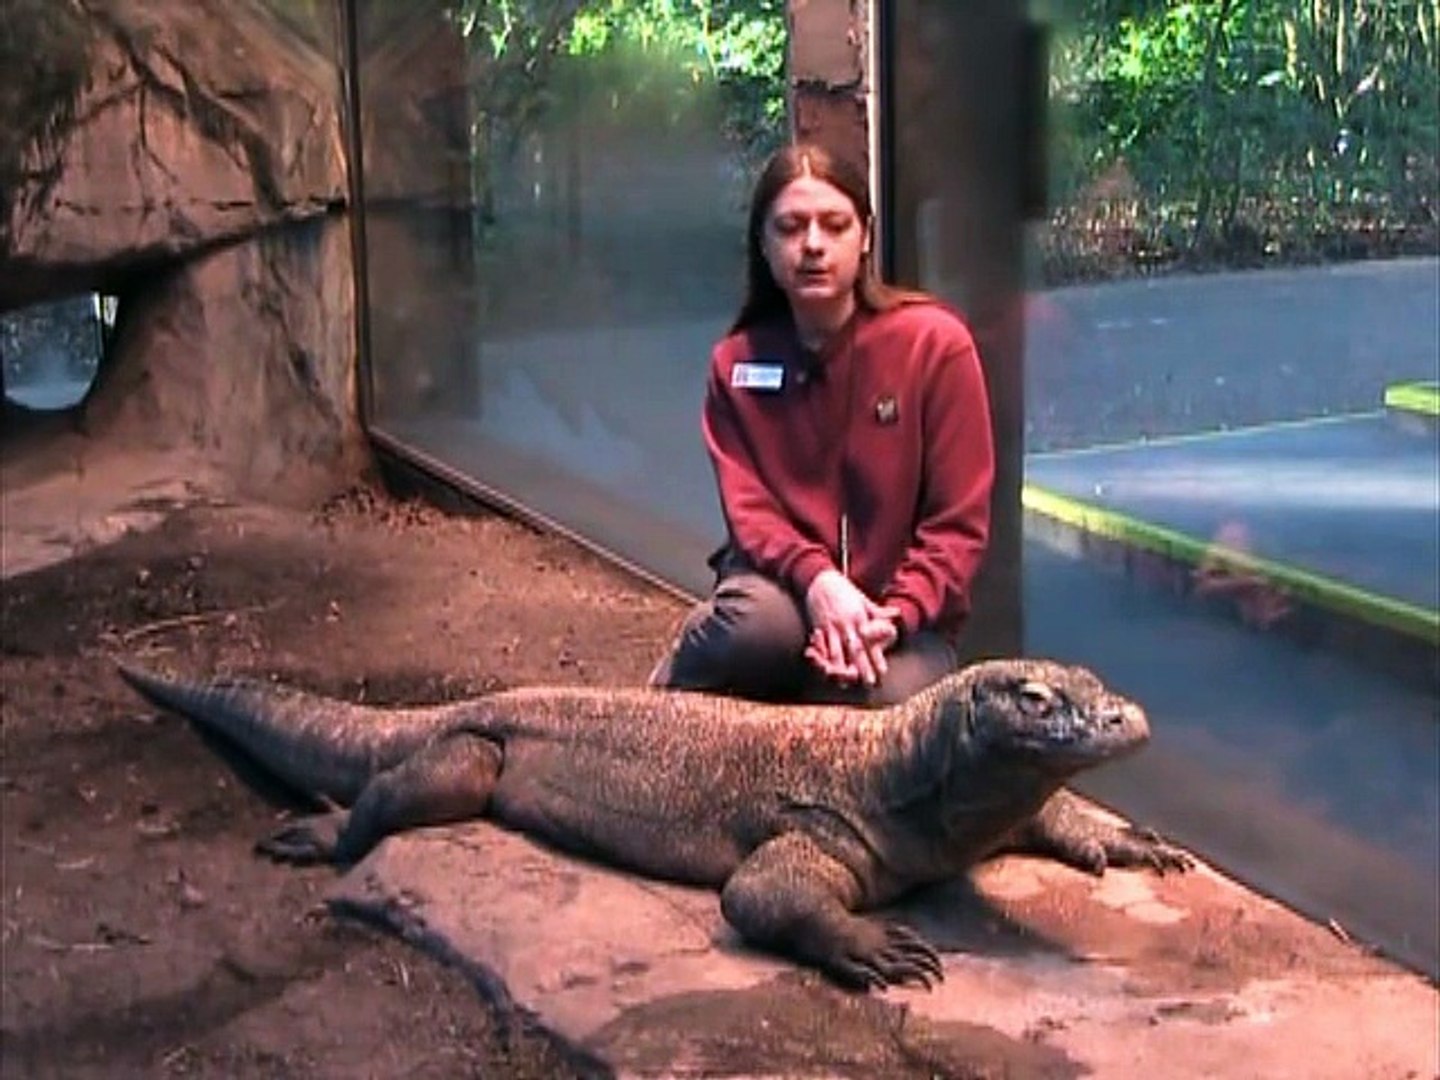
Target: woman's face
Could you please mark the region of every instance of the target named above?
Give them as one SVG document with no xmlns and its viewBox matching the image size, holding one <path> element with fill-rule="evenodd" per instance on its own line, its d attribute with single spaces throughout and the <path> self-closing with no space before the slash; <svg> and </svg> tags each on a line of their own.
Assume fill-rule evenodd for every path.
<svg viewBox="0 0 1440 1080">
<path fill-rule="evenodd" d="M 807 175 L 799 177 L 782 188 L 771 204 L 764 224 L 763 249 L 773 276 L 794 307 L 824 307 L 851 301 L 866 243 L 866 224 L 860 219 L 855 205 L 842 190 L 827 182 Z"/>
</svg>

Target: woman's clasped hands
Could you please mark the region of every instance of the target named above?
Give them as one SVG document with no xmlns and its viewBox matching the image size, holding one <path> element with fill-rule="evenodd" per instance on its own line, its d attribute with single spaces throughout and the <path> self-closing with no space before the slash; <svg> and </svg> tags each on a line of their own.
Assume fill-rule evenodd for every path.
<svg viewBox="0 0 1440 1080">
<path fill-rule="evenodd" d="M 876 603 L 838 570 L 828 569 L 815 576 L 805 595 L 805 607 L 812 628 L 805 652 L 806 658 L 825 675 L 843 683 L 861 682 L 868 686 L 877 685 L 887 671 L 886 653 L 898 640 L 899 609 Z"/>
</svg>

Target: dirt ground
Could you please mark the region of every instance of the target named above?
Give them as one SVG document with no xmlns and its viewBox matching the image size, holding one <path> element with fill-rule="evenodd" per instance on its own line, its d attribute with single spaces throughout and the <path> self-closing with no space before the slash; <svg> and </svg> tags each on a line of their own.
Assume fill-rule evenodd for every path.
<svg viewBox="0 0 1440 1080">
<path fill-rule="evenodd" d="M 433 701 L 533 683 L 632 684 L 642 679 L 684 610 L 682 604 L 566 542 L 497 516 L 453 516 L 361 486 L 311 511 L 283 510 L 207 499 L 202 483 L 134 479 L 124 484 L 99 472 L 29 504 L 9 499 L 7 512 L 50 516 L 30 531 L 6 520 L 5 580 L 0 586 L 0 976 L 0 1076 L 545 1077 L 577 1075 L 576 1061 L 543 1033 L 490 1010 L 465 976 L 377 929 L 336 918 L 321 903 L 333 873 L 272 866 L 250 847 L 290 808 L 277 794 L 242 783 L 182 722 L 144 707 L 113 673 L 121 655 L 184 672 L 254 674 L 368 702 Z M 1374 958 L 1272 905 L 1239 906 L 1211 880 L 1194 874 L 1164 885 L 1163 897 L 1208 912 L 1192 930 L 1148 926 L 1094 904 L 1088 884 L 1078 879 L 1036 901 L 1022 888 L 1012 905 L 1027 924 L 1097 955 L 1133 959 L 1136 994 L 1162 992 L 1168 1004 L 1149 1023 L 1189 1022 L 1213 986 L 1306 973 L 1348 979 L 1383 974 Z M 1043 1024 L 1033 1039 L 999 1041 L 978 1026 L 961 1063 L 892 1035 L 881 1072 L 887 1076 L 1080 1076 L 1045 1044 Z M 902 1015 L 869 1000 L 806 986 L 805 1031 L 825 1009 L 835 1022 L 824 1030 L 874 1042 Z M 754 1030 L 748 1005 L 734 1033 Z M 658 1038 L 666 1024 L 634 1035 Z"/>
<path fill-rule="evenodd" d="M 275 675 L 315 689 L 373 701 L 439 700 L 521 683 L 621 683 L 642 679 L 682 607 L 574 547 L 498 517 L 453 518 L 360 489 L 312 513 L 218 506 L 162 507 L 164 524 L 52 566 L 6 580 L 0 590 L 3 631 L 0 659 L 0 854 L 3 858 L 3 998 L 0 1002 L 0 1074 L 7 1076 L 221 1075 L 335 1077 L 555 1076 L 568 1069 L 543 1036 L 502 1029 L 463 977 L 376 930 L 335 921 L 316 905 L 332 874 L 270 866 L 249 848 L 286 807 L 259 799 L 178 721 L 144 708 L 112 672 L 115 656 L 150 658 L 183 670 Z"/>
</svg>

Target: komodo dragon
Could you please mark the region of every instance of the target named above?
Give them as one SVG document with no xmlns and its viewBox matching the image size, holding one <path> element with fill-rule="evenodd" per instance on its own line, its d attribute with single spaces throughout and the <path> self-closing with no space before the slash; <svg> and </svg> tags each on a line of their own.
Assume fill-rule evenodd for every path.
<svg viewBox="0 0 1440 1080">
<path fill-rule="evenodd" d="M 486 816 L 562 849 L 656 878 L 720 888 L 723 917 L 748 941 L 815 966 L 841 984 L 859 988 L 913 982 L 928 986 L 944 977 L 937 951 L 911 928 L 858 914 L 886 904 L 914 887 L 955 877 L 997 850 L 1035 850 L 1097 874 L 1110 864 L 1183 869 L 1189 859 L 1153 835 L 1103 822 L 1060 786 L 1075 773 L 1136 750 L 1149 738 L 1145 712 L 1083 669 L 1035 659 L 976 663 L 889 710 L 766 705 L 701 694 L 643 689 L 520 688 L 451 704 L 393 709 L 352 704 L 252 680 L 174 681 L 122 664 L 121 673 L 144 697 L 234 744 L 285 784 L 332 806 L 330 812 L 295 820 L 258 846 L 279 860 L 354 862 L 392 831 Z"/>
</svg>

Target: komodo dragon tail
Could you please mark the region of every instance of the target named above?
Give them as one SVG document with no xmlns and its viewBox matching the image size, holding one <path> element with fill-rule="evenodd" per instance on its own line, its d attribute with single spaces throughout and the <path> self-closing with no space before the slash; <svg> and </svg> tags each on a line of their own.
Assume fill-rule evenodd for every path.
<svg viewBox="0 0 1440 1080">
<path fill-rule="evenodd" d="M 427 707 L 385 708 L 355 704 L 251 679 L 218 679 L 202 682 L 166 678 L 125 663 L 118 664 L 122 678 L 152 704 L 184 716 L 204 731 L 239 749 L 271 775 L 299 793 L 350 806 L 369 778 L 407 758 L 435 735 L 461 725 L 475 704 L 465 702 Z"/>
</svg>

